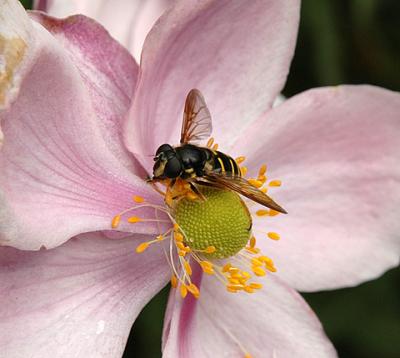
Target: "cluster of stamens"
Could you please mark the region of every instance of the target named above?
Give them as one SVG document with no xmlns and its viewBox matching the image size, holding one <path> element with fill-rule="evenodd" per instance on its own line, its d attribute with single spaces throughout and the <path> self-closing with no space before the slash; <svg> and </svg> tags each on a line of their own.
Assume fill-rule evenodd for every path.
<svg viewBox="0 0 400 358">
<path fill-rule="evenodd" d="M 181 297 L 185 298 L 189 292 L 197 299 L 200 295 L 200 291 L 191 278 L 193 271 L 192 264 L 197 263 L 205 274 L 214 276 L 225 285 L 228 292 L 235 293 L 240 292 L 252 293 L 262 288 L 262 284 L 255 281 L 251 278 L 264 276 L 269 272 L 277 272 L 273 262 L 269 257 L 260 253 L 260 249 L 256 247 L 256 240 L 255 236 L 250 236 L 246 246 L 235 255 L 224 259 L 217 258 L 215 254 L 217 250 L 215 246 L 209 245 L 201 249 L 193 249 L 190 244 L 191 240 L 186 235 L 181 225 L 175 221 L 172 208 L 179 200 L 205 200 L 196 194 L 189 183 L 180 179 L 173 181 L 167 180 L 161 183 L 165 186 L 165 190 L 160 189 L 157 185 L 153 184 L 156 191 L 163 195 L 166 206 L 154 205 L 146 202 L 144 198 L 137 196 L 133 197 L 134 206 L 125 210 L 114 217 L 111 225 L 115 230 L 120 224 L 123 217 L 128 224 L 139 224 L 145 222 L 157 222 L 160 233 L 155 239 L 140 243 L 136 249 L 136 253 L 142 253 L 152 244 L 162 242 L 169 238 L 169 247 L 163 246 L 164 251 L 172 272 L 171 281 L 171 287 L 179 289 Z M 267 167 L 263 164 L 258 172 L 257 177 L 247 179 L 251 185 L 266 193 L 270 187 L 279 187 L 282 183 L 278 180 L 267 181 L 266 173 Z M 131 212 L 141 208 L 154 208 L 156 218 L 149 219 L 136 216 L 130 216 Z M 271 217 L 279 214 L 276 210 L 262 208 L 254 212 L 258 217 L 267 216 Z M 169 223 L 172 222 L 172 227 L 161 234 L 160 223 Z M 273 240 L 280 240 L 280 235 L 274 232 L 268 232 L 267 237 Z M 207 145 L 216 151 L 218 146 L 211 137 Z M 169 220 L 161 220 L 157 217 L 160 212 L 165 213 Z M 245 158 L 239 157 L 235 159 L 238 165 L 242 164 Z M 241 166 L 242 177 L 247 174 L 246 166 Z"/>
</svg>

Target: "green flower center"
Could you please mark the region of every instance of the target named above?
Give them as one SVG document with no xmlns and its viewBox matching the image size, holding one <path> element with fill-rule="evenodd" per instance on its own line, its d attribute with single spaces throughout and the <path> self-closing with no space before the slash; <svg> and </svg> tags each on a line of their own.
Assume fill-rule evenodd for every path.
<svg viewBox="0 0 400 358">
<path fill-rule="evenodd" d="M 200 190 L 206 201 L 185 199 L 179 200 L 174 207 L 174 218 L 177 223 L 184 234 L 185 240 L 183 242 L 193 250 L 204 250 L 208 247 L 215 247 L 215 251 L 211 253 L 205 253 L 204 255 L 210 258 L 227 258 L 233 256 L 246 246 L 251 234 L 252 220 L 247 207 L 240 197 L 235 192 L 207 187 L 200 187 Z"/>
</svg>

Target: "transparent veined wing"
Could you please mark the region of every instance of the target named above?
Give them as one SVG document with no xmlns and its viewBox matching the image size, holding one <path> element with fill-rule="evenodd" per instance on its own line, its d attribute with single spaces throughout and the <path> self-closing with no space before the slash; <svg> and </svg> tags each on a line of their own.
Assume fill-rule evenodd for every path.
<svg viewBox="0 0 400 358">
<path fill-rule="evenodd" d="M 197 178 L 196 181 L 199 185 L 203 184 L 232 190 L 262 205 L 279 212 L 286 214 L 286 210 L 284 209 L 271 198 L 269 196 L 250 184 L 245 178 L 238 176 L 227 175 L 222 173 L 216 172 L 208 172 L 202 177 Z"/>
<path fill-rule="evenodd" d="M 180 143 L 182 144 L 189 143 L 195 143 L 208 138 L 212 132 L 212 122 L 210 112 L 200 91 L 196 89 L 192 89 L 187 95 L 185 103 Z"/>
</svg>

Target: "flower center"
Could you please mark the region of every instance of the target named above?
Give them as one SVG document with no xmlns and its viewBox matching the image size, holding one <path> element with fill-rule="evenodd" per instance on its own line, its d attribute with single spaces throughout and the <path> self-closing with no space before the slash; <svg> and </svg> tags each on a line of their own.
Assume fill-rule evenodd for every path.
<svg viewBox="0 0 400 358">
<path fill-rule="evenodd" d="M 198 185 L 195 189 L 191 183 L 179 178 L 174 180 L 167 179 L 159 184 L 165 185 L 165 192 L 153 183 L 154 189 L 162 195 L 166 205 L 158 205 L 150 203 L 140 196 L 132 196 L 135 205 L 117 214 L 112 220 L 111 227 L 116 230 L 123 218 L 129 223 L 142 225 L 147 222 L 168 223 L 173 223 L 165 232 L 160 232 L 158 236 L 149 241 L 140 243 L 136 249 L 136 253 L 144 253 L 151 245 L 166 241 L 169 241 L 169 248 L 162 246 L 172 271 L 171 284 L 173 288 L 178 288 L 182 297 L 185 298 L 189 292 L 197 299 L 200 295 L 200 290 L 192 281 L 192 265 L 199 265 L 205 275 L 212 275 L 224 285 L 228 292 L 234 293 L 243 292 L 252 294 L 263 287 L 252 279 L 276 271 L 273 261 L 268 257 L 262 254 L 256 246 L 256 239 L 252 233 L 252 215 L 268 219 L 279 214 L 276 210 L 257 207 L 256 203 L 249 201 L 251 206 L 247 207 L 239 195 L 232 191 L 206 186 Z M 266 166 L 262 165 L 256 177 L 247 179 L 249 183 L 263 192 L 281 185 L 279 180 L 268 181 L 266 175 Z M 154 208 L 155 218 L 145 218 L 137 216 L 131 216 L 131 213 L 144 208 Z M 261 234 L 272 240 L 279 240 L 280 236 L 275 232 L 265 232 Z M 170 220 L 160 220 L 158 213 L 164 213 Z M 234 159 L 238 165 L 245 161 L 244 156 Z M 241 165 L 242 176 L 246 176 L 247 168 Z"/>
<path fill-rule="evenodd" d="M 202 187 L 198 189 L 207 200 L 191 200 L 187 198 L 183 198 L 176 203 L 173 208 L 173 215 L 176 222 L 184 234 L 184 243 L 193 250 L 204 250 L 208 247 L 214 247 L 215 251 L 209 253 L 205 252 L 204 256 L 210 259 L 217 259 L 228 258 L 236 254 L 245 247 L 251 236 L 252 219 L 246 206 L 240 197 L 235 193 L 231 191 L 218 189 L 209 187 Z"/>
</svg>

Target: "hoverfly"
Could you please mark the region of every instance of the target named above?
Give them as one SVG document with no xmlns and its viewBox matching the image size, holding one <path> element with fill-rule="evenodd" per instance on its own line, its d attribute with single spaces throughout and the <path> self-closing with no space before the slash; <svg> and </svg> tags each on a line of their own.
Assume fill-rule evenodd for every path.
<svg viewBox="0 0 400 358">
<path fill-rule="evenodd" d="M 174 147 L 169 144 L 162 144 L 157 150 L 154 159 L 153 176 L 149 181 L 157 181 L 167 179 L 172 179 L 172 183 L 178 178 L 182 179 L 188 182 L 195 193 L 199 194 L 196 185 L 203 185 L 224 189 L 228 189 L 236 192 L 262 205 L 279 212 L 286 213 L 284 209 L 270 198 L 270 197 L 249 183 L 246 179 L 242 177 L 240 167 L 233 158 L 221 152 L 205 147 L 198 146 L 197 143 L 210 137 L 212 130 L 212 122 L 210 112 L 200 91 L 196 89 L 192 89 L 188 94 L 185 102 L 180 144 L 179 146 Z"/>
</svg>

